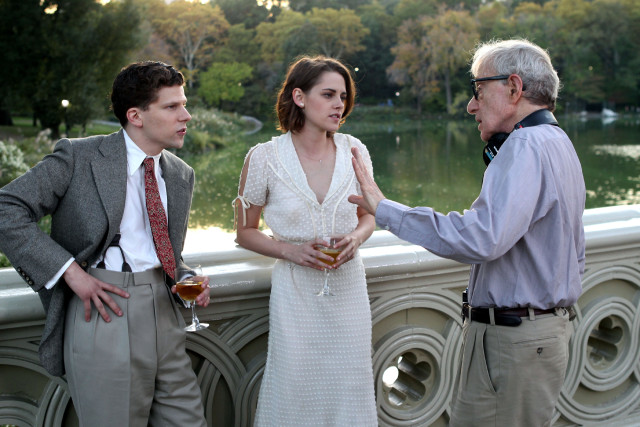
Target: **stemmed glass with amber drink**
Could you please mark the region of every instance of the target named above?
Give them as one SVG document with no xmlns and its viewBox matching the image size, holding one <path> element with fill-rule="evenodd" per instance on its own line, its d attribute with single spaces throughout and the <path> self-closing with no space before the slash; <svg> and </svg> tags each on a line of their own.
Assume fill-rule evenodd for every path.
<svg viewBox="0 0 640 427">
<path fill-rule="evenodd" d="M 195 271 L 195 276 L 186 277 L 176 283 L 176 290 L 181 299 L 185 302 L 186 308 L 191 307 L 192 315 L 192 324 L 184 328 L 185 331 L 192 332 L 198 331 L 209 327 L 209 323 L 200 323 L 195 311 L 195 300 L 199 294 L 203 291 L 202 286 L 203 282 L 202 277 L 202 270 L 200 266 L 197 266 L 191 270 Z M 176 270 L 175 278 L 180 278 L 184 274 L 184 270 Z"/>
<path fill-rule="evenodd" d="M 332 260 L 319 259 L 326 264 L 331 266 L 331 265 L 335 264 L 337 256 L 342 252 L 342 248 L 336 248 L 335 245 L 343 238 L 340 236 L 331 236 L 329 237 L 323 237 L 324 244 L 315 245 L 315 249 L 333 258 Z M 328 282 L 330 272 L 330 268 L 324 268 L 324 284 L 322 290 L 316 296 L 335 296 L 335 294 L 330 290 Z"/>
</svg>

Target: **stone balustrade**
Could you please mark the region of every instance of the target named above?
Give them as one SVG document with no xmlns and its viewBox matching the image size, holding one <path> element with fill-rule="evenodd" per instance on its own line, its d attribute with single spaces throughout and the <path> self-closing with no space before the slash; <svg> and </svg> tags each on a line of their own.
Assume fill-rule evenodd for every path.
<svg viewBox="0 0 640 427">
<path fill-rule="evenodd" d="M 468 280 L 468 266 L 440 258 L 423 249 L 400 240 L 385 231 L 377 231 L 360 250 L 366 267 L 373 321 L 372 355 L 380 426 L 445 426 L 449 417 L 449 407 L 461 344 L 460 295 Z M 570 360 L 561 397 L 558 403 L 554 426 L 601 425 L 632 426 L 640 423 L 640 205 L 588 210 L 584 216 L 587 244 L 587 260 L 582 295 L 576 308 L 575 331 L 570 344 Z M 185 254 L 187 264 L 200 264 L 211 278 L 213 303 L 206 309 L 198 308 L 199 319 L 211 323 L 208 330 L 188 335 L 187 347 L 202 391 L 207 420 L 211 426 L 251 426 L 267 350 L 269 289 L 272 260 L 235 246 L 229 239 L 227 243 L 210 243 L 216 251 Z M 76 426 L 77 422 L 64 379 L 49 377 L 38 362 L 37 347 L 44 319 L 44 313 L 37 296 L 21 280 L 13 269 L 1 269 L 0 274 L 0 425 L 39 426 Z M 184 317 L 189 323 L 190 313 L 185 309 Z"/>
</svg>

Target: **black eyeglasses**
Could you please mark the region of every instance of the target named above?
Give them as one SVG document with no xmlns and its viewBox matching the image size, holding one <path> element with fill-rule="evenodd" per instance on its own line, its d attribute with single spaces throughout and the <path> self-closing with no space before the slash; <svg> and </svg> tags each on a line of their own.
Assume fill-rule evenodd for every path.
<svg viewBox="0 0 640 427">
<path fill-rule="evenodd" d="M 478 101 L 478 94 L 476 84 L 478 82 L 496 80 L 504 80 L 508 79 L 511 75 L 496 75 L 498 76 L 485 77 L 481 78 L 473 79 L 470 80 L 471 85 L 474 98 Z"/>
</svg>

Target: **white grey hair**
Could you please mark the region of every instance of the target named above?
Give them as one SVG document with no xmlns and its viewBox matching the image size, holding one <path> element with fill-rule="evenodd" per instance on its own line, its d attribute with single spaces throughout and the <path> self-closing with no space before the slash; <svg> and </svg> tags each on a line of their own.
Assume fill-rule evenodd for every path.
<svg viewBox="0 0 640 427">
<path fill-rule="evenodd" d="M 476 78 L 479 70 L 495 72 L 496 75 L 504 75 L 517 74 L 522 79 L 525 90 L 522 95 L 535 104 L 547 106 L 549 110 L 554 111 L 558 95 L 561 85 L 557 73 L 552 64 L 548 52 L 537 45 L 525 39 L 513 39 L 509 40 L 492 40 L 478 45 L 472 58 L 471 73 Z"/>
</svg>

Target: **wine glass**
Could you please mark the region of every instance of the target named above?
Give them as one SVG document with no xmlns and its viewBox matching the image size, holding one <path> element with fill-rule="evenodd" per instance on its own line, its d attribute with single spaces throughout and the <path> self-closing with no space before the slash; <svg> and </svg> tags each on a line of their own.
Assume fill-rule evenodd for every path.
<svg viewBox="0 0 640 427">
<path fill-rule="evenodd" d="M 195 311 L 195 298 L 203 291 L 202 286 L 203 282 L 202 277 L 202 270 L 199 265 L 192 269 L 195 273 L 195 276 L 188 276 L 176 283 L 176 289 L 179 296 L 184 301 L 187 308 L 191 307 L 192 315 L 192 324 L 184 328 L 185 331 L 192 332 L 198 331 L 209 327 L 209 323 L 200 323 Z M 175 277 L 178 279 L 184 274 L 184 270 L 178 270 L 177 268 Z"/>
<path fill-rule="evenodd" d="M 331 236 L 329 237 L 324 237 L 322 240 L 326 243 L 314 245 L 316 249 L 334 259 L 330 261 L 325 259 L 319 259 L 323 262 L 329 265 L 335 264 L 337 256 L 342 252 L 342 248 L 334 248 L 335 244 L 343 238 L 339 236 Z M 328 283 L 330 269 L 326 268 L 324 270 L 324 284 L 322 290 L 316 296 L 336 296 L 330 289 Z"/>
</svg>

